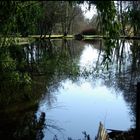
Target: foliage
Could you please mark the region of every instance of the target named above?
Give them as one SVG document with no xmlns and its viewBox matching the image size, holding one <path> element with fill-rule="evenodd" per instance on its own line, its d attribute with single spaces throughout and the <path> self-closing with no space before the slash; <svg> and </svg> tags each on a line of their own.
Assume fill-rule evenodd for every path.
<svg viewBox="0 0 140 140">
<path fill-rule="evenodd" d="M 22 1 L 24 2 L 18 1 L 1 1 L 0 4 L 0 14 L 1 18 L 0 23 L 0 33 L 2 37 L 0 39 L 0 74 L 1 72 L 0 79 L 1 82 L 0 87 L 0 94 L 1 98 L 0 103 L 1 104 L 5 105 L 13 102 L 14 101 L 19 101 L 25 99 L 29 99 L 31 91 L 31 78 L 27 72 L 27 63 L 25 60 L 25 56 L 26 58 L 24 51 L 22 47 L 16 45 L 15 37 L 20 35 L 25 36 L 30 33 L 31 34 L 35 33 L 38 18 L 40 17 L 41 8 L 40 7 L 39 2 L 35 1 Z M 23 90 L 23 95 L 20 95 L 19 93 L 21 86 Z M 6 99 L 6 97 L 10 97 Z M 19 95 L 15 94 L 18 93 Z"/>
<path fill-rule="evenodd" d="M 41 114 L 38 120 L 36 116 L 36 115 L 31 112 L 32 113 L 25 114 L 23 119 L 20 123 L 17 129 L 16 130 L 14 137 L 17 139 L 27 139 L 27 140 L 31 139 L 42 140 L 42 139 L 44 136 L 43 131 L 42 131 L 45 126 L 45 113 L 43 112 L 41 112 Z"/>
<path fill-rule="evenodd" d="M 76 78 L 79 73 L 79 66 L 76 65 L 76 62 L 74 62 L 72 56 L 71 57 L 72 49 L 69 45 L 69 41 L 66 41 L 62 40 L 61 48 L 58 46 L 52 46 L 51 42 L 48 42 L 48 44 L 42 44 L 44 49 L 42 56 L 40 59 L 39 69 L 40 73 L 49 73 L 51 76 L 52 74 L 51 78 L 55 75 L 60 78 L 62 75 L 62 78 L 67 77 L 72 77 L 73 79 L 77 79 Z M 48 47 L 47 51 L 45 51 L 46 48 L 44 47 Z M 56 79 L 56 76 L 55 77 Z"/>
<path fill-rule="evenodd" d="M 27 110 L 25 106 L 24 104 L 22 108 L 26 109 L 26 112 L 20 108 L 21 110 L 16 111 L 16 112 L 12 110 L 0 112 L 1 117 L 0 122 L 2 128 L 0 136 L 3 138 L 13 140 L 32 140 L 42 140 L 43 136 L 44 136 L 43 132 L 43 128 L 46 126 L 45 123 L 45 113 L 43 112 L 41 112 L 40 117 L 39 115 L 37 119 L 37 117 L 34 113 L 37 107 L 36 103 L 35 105 L 29 106 L 33 108 Z M 5 119 L 6 117 L 6 121 Z"/>
<path fill-rule="evenodd" d="M 138 1 L 131 1 L 128 6 L 128 11 L 130 24 L 132 25 L 134 34 L 135 36 L 139 36 L 140 34 L 140 21 L 139 23 L 140 19 L 140 15 L 139 17 L 140 9 L 140 2 Z"/>
<path fill-rule="evenodd" d="M 0 2 L 0 16 L 3 18 L 0 21 L 0 33 L 3 35 L 8 35 L 8 36 L 12 34 L 16 35 L 18 32 L 22 34 L 22 35 L 26 35 L 28 33 L 34 33 L 36 26 L 36 22 L 40 16 L 41 9 L 38 2 L 34 1 L 22 1 L 24 2 L 16 1 L 4 1 Z"/>
<path fill-rule="evenodd" d="M 43 1 L 39 2 L 40 4 L 40 6 L 42 10 L 40 18 L 38 20 L 38 32 L 40 35 L 45 34 L 51 34 L 52 31 L 54 26 L 58 21 L 58 15 L 57 17 L 58 13 L 59 4 L 58 6 L 57 2 L 53 1 Z"/>
<path fill-rule="evenodd" d="M 3 35 L 7 34 L 9 30 L 10 31 L 11 30 L 13 26 L 16 22 L 15 21 L 14 13 L 16 9 L 17 2 L 13 1 L 12 2 L 10 1 L 1 1 L 0 4 L 0 18 L 1 16 L 0 25 L 0 33 Z M 11 20 L 13 21 L 11 24 Z"/>
<path fill-rule="evenodd" d="M 0 103 L 1 107 L 5 106 L 12 103 L 16 101 L 16 102 L 18 101 L 30 99 L 31 88 L 31 84 L 32 82 L 30 77 L 28 73 L 25 72 L 26 66 L 26 64 L 24 60 L 24 56 L 22 52 L 22 48 L 18 46 L 14 45 L 4 45 L 7 44 L 9 44 L 9 39 L 8 42 L 6 40 L 5 43 L 2 43 L 2 46 L 0 46 L 0 74 L 1 72 L 0 79 L 1 82 L 0 87 Z M 22 90 L 21 92 L 21 88 L 22 86 Z M 10 44 L 14 44 L 14 41 L 13 43 Z"/>
<path fill-rule="evenodd" d="M 93 35 L 98 34 L 96 29 L 92 28 L 88 29 L 86 29 L 81 32 L 82 35 Z"/>
<path fill-rule="evenodd" d="M 27 36 L 29 34 L 34 34 L 36 32 L 37 22 L 38 20 L 41 16 L 42 9 L 40 8 L 40 4 L 38 2 L 34 1 L 26 1 L 23 3 L 19 3 L 16 10 L 17 15 L 15 15 L 16 17 L 17 22 L 16 20 L 17 25 L 15 26 L 17 26 L 15 30 L 15 32 L 20 32 L 23 36 Z"/>
<path fill-rule="evenodd" d="M 96 1 L 95 3 L 97 8 L 99 11 L 99 12 L 101 19 L 100 23 L 101 33 L 107 37 L 107 40 L 106 38 L 104 42 L 105 44 L 105 54 L 103 62 L 105 62 L 107 66 L 108 69 L 108 62 L 111 62 L 111 57 L 110 59 L 112 52 L 112 50 L 115 46 L 116 48 L 116 39 L 118 39 L 119 35 L 119 29 L 120 27 L 118 22 L 115 17 L 116 17 L 116 11 L 115 6 L 113 1 L 108 1 L 104 2 L 100 1 Z"/>
</svg>

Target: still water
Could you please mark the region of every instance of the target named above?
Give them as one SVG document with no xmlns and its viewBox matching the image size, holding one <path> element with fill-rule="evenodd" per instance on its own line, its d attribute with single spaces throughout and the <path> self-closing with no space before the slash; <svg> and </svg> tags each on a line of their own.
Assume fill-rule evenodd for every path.
<svg viewBox="0 0 140 140">
<path fill-rule="evenodd" d="M 121 40 L 118 43 L 117 47 L 113 49 L 110 55 L 110 59 L 103 59 L 108 57 L 105 52 L 104 40 L 98 40 L 90 42 L 83 42 L 72 40 L 48 40 L 44 41 L 34 42 L 29 45 L 28 44 L 22 47 L 18 46 L 12 51 L 14 55 L 19 56 L 19 62 L 18 66 L 23 74 L 22 76 L 26 76 L 26 81 L 30 83 L 30 79 L 25 72 L 28 72 L 32 80 L 32 85 L 26 84 L 17 85 L 7 79 L 2 79 L 0 87 L 0 139 L 9 140 L 54 140 L 73 140 L 84 139 L 83 131 L 90 135 L 90 139 L 94 140 L 98 131 L 99 123 L 102 122 L 106 129 L 128 130 L 135 127 L 135 118 L 136 114 L 135 110 L 136 92 L 136 86 L 135 86 L 140 79 L 140 74 L 139 41 L 136 42 L 132 40 L 127 41 Z M 3 73 L 2 77 L 7 77 L 9 73 Z"/>
<path fill-rule="evenodd" d="M 81 133 L 85 131 L 89 134 L 91 139 L 94 139 L 97 134 L 100 120 L 104 124 L 105 128 L 111 129 L 124 130 L 128 130 L 132 125 L 130 113 L 130 109 L 127 103 L 124 98 L 124 91 L 119 88 L 117 84 L 117 79 L 119 76 L 118 72 L 122 73 L 116 68 L 118 64 L 114 63 L 110 64 L 110 69 L 108 70 L 100 63 L 103 58 L 103 54 L 100 49 L 100 41 L 92 44 L 84 43 L 80 43 L 80 44 L 75 41 L 74 50 L 80 46 L 81 50 L 73 57 L 71 61 L 78 67 L 78 75 L 73 80 L 72 76 L 64 76 L 63 71 L 61 71 L 63 76 L 58 78 L 58 85 L 53 84 L 50 86 L 46 85 L 47 90 L 39 102 L 39 106 L 37 112 L 36 111 L 37 116 L 40 116 L 41 112 L 45 112 L 45 122 L 46 126 L 43 130 L 44 136 L 43 140 L 52 140 L 57 137 L 58 139 L 65 140 L 69 138 L 75 139 L 79 139 L 85 136 Z M 129 57 L 130 47 L 129 43 L 125 43 L 125 66 L 122 67 L 123 71 L 127 70 L 130 64 Z M 71 45 L 67 47 L 72 47 Z M 50 65 L 54 65 L 53 63 Z"/>
</svg>

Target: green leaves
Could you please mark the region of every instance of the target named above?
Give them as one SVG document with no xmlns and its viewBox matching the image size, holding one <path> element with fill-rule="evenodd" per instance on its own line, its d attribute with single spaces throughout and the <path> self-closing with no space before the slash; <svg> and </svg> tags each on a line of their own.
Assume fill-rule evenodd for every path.
<svg viewBox="0 0 140 140">
<path fill-rule="evenodd" d="M 32 81 L 31 78 L 28 73 L 24 73 L 23 76 L 22 84 L 31 85 Z"/>
<path fill-rule="evenodd" d="M 16 61 L 15 61 L 7 54 L 1 54 L 0 59 L 0 67 L 2 72 L 4 72 L 9 71 L 9 72 L 16 69 Z"/>
<path fill-rule="evenodd" d="M 35 30 L 37 25 L 37 21 L 40 16 L 41 11 L 40 2 L 36 1 L 23 1 L 25 2 L 17 1 L 2 1 L 4 2 L 0 2 L 0 17 L 2 17 L 2 19 L 0 21 L 0 33 L 3 34 L 9 35 L 10 34 L 20 32 L 22 34 L 30 33 L 30 34 L 34 33 Z"/>
</svg>

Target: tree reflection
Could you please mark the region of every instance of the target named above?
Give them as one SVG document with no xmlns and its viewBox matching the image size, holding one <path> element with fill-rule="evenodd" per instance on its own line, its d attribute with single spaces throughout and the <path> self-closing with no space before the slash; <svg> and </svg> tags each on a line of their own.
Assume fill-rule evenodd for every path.
<svg viewBox="0 0 140 140">
<path fill-rule="evenodd" d="M 107 77 L 106 73 L 106 69 L 103 70 L 101 74 L 100 72 L 98 75 L 100 77 L 104 77 L 104 84 L 108 87 L 115 87 L 116 91 L 121 90 L 119 91 L 123 91 L 123 96 L 125 100 L 130 108 L 130 113 L 132 117 L 132 121 L 135 122 L 136 112 L 135 108 L 136 104 L 136 85 L 138 81 L 139 83 L 140 77 L 140 73 L 139 68 L 140 70 L 140 63 L 139 65 L 140 59 L 140 51 L 139 49 L 140 45 L 140 41 L 130 40 L 120 40 L 119 42 L 118 40 L 118 45 L 114 48 L 112 53 L 111 56 L 111 62 L 107 70 L 109 74 L 108 75 Z M 100 63 L 102 62 L 102 58 L 100 55 Z M 101 67 L 100 65 L 99 67 Z M 134 126 L 135 128 L 135 125 Z"/>
<path fill-rule="evenodd" d="M 98 55 L 98 60 L 97 58 L 96 66 L 94 66 L 92 72 L 91 72 L 93 81 L 96 81 L 93 79 L 99 78 L 104 79 L 103 82 L 107 87 L 113 87 L 116 89 L 116 93 L 122 90 L 124 99 L 129 107 L 130 107 L 130 112 L 132 121 L 134 122 L 134 126 L 131 127 L 135 127 L 136 113 L 136 86 L 140 79 L 140 70 L 139 72 L 140 66 L 140 51 L 139 49 L 140 45 L 140 41 L 132 40 L 117 40 L 114 49 L 111 45 L 112 51 L 112 53 L 108 54 L 111 59 L 108 61 L 105 60 L 104 56 L 107 55 L 106 51 L 103 46 L 106 45 L 103 40 L 100 47 L 96 47 L 96 44 L 93 44 L 93 42 L 89 42 L 94 46 L 99 49 L 101 47 L 100 51 Z M 107 63 L 107 68 L 106 66 Z"/>
<path fill-rule="evenodd" d="M 0 115 L 1 116 L 0 123 L 0 137 L 4 139 L 15 140 L 19 140 L 19 139 L 23 140 L 27 139 L 28 140 L 34 139 L 41 140 L 43 137 L 43 133 L 42 131 L 45 125 L 45 113 L 43 113 L 43 111 L 38 120 L 34 114 L 34 110 L 30 111 L 16 112 L 1 112 Z"/>
<path fill-rule="evenodd" d="M 26 85 L 23 89 L 23 85 L 17 89 L 16 86 L 9 85 L 7 86 L 7 82 L 2 81 L 0 91 L 0 103 L 2 111 L 0 113 L 1 118 L 0 119 L 0 133 L 1 137 L 5 137 L 8 139 L 43 139 L 43 133 L 42 131 L 45 127 L 49 129 L 55 129 L 59 131 L 63 130 L 51 122 L 45 123 L 45 115 L 43 112 L 38 120 L 35 114 L 38 107 L 39 100 L 45 97 L 45 100 L 47 100 L 47 105 L 51 108 L 53 108 L 53 104 L 57 99 L 55 93 L 61 85 L 61 81 L 65 80 L 68 78 L 74 82 L 78 81 L 80 77 L 85 78 L 92 75 L 93 81 L 96 77 L 104 79 L 104 84 L 109 87 L 115 87 L 116 91 L 119 90 L 123 91 L 123 96 L 128 105 L 131 109 L 132 119 L 135 123 L 135 118 L 136 114 L 135 110 L 136 98 L 136 84 L 140 78 L 140 74 L 139 70 L 140 66 L 140 42 L 131 40 L 129 41 L 122 40 L 116 41 L 116 47 L 112 49 L 112 54 L 110 54 L 111 62 L 109 62 L 108 69 L 104 68 L 105 63 L 103 63 L 103 56 L 105 53 L 104 47 L 105 43 L 101 40 L 93 42 L 95 44 L 92 46 L 99 50 L 99 53 L 96 64 L 91 71 L 83 71 L 83 73 L 80 72 L 80 68 L 79 61 L 84 45 L 83 43 L 77 41 L 61 40 L 45 40 L 47 41 L 40 40 L 42 41 L 37 41 L 29 45 L 23 46 L 24 60 L 26 61 L 26 65 L 24 68 L 24 72 L 27 71 L 31 76 L 32 80 L 32 84 L 31 88 Z M 21 108 L 20 110 L 25 109 L 24 111 L 18 111 L 9 106 L 14 102 L 14 106 L 18 106 L 18 109 Z M 24 106 L 19 106 L 19 102 L 21 102 Z M 28 102 L 30 104 L 24 105 Z M 12 112 L 9 110 L 15 110 Z M 54 139 L 58 139 L 55 136 Z M 27 98 L 29 100 L 26 102 Z M 23 107 L 26 106 L 26 108 Z"/>
<path fill-rule="evenodd" d="M 25 49 L 26 53 L 26 57 L 28 62 L 30 61 L 30 65 L 31 67 L 33 63 L 36 65 L 38 72 L 47 73 L 54 73 L 54 71 L 61 72 L 64 70 L 68 73 L 69 70 L 71 74 L 72 73 L 75 71 L 71 71 L 70 68 L 71 66 L 76 67 L 74 62 L 73 59 L 75 55 L 72 54 L 76 52 L 74 46 L 69 46 L 70 42 L 65 40 L 54 41 L 52 45 L 52 43 L 51 40 L 50 40 L 43 42 L 37 42 L 33 44 L 30 45 L 30 47 L 26 47 Z M 57 43 L 57 47 L 56 45 L 55 43 Z M 31 69 L 33 69 L 32 67 Z M 34 70 L 35 72 L 35 69 Z"/>
<path fill-rule="evenodd" d="M 62 40 L 62 42 L 58 41 L 50 41 L 43 43 L 42 43 L 41 47 L 39 42 L 37 49 L 37 51 L 39 55 L 35 55 L 38 56 L 35 60 L 38 67 L 38 75 L 43 74 L 41 78 L 40 79 L 36 78 L 36 74 L 34 72 L 34 78 L 37 83 L 39 82 L 44 83 L 48 86 L 44 89 L 43 93 L 47 93 L 47 96 L 46 96 L 48 104 L 51 107 L 54 101 L 57 100 L 55 95 L 53 94 L 61 85 L 61 81 L 67 79 L 68 76 L 70 80 L 77 81 L 80 76 L 81 78 L 81 76 L 86 78 L 87 76 L 92 75 L 94 80 L 96 77 L 104 79 L 104 84 L 108 87 L 115 87 L 117 92 L 119 90 L 123 91 L 123 96 L 125 100 L 130 108 L 130 112 L 132 117 L 132 121 L 136 122 L 135 121 L 136 111 L 135 113 L 136 97 L 136 88 L 135 86 L 139 79 L 140 79 L 139 74 L 139 64 L 140 60 L 139 55 L 139 41 L 134 41 L 132 40 L 128 41 L 124 40 L 120 40 L 116 41 L 116 47 L 112 49 L 112 53 L 110 54 L 111 60 L 108 65 L 108 69 L 104 68 L 105 64 L 106 63 L 102 63 L 103 61 L 104 52 L 105 52 L 103 45 L 106 45 L 101 40 L 97 44 L 98 40 L 96 43 L 94 41 L 94 47 L 100 50 L 99 53 L 98 61 L 90 74 L 88 71 L 85 71 L 79 75 L 80 69 L 79 71 L 79 66 L 77 64 L 78 61 L 82 50 L 82 48 L 78 48 L 75 44 L 71 41 Z"/>
<path fill-rule="evenodd" d="M 55 98 L 51 92 L 57 89 L 60 85 L 60 81 L 69 77 L 73 80 L 76 80 L 79 72 L 79 67 L 76 63 L 74 59 L 75 55 L 77 55 L 80 53 L 78 51 L 84 49 L 81 47 L 76 47 L 70 41 L 62 40 L 52 42 L 51 40 L 46 40 L 48 41 L 35 42 L 29 45 L 23 46 L 22 50 L 26 64 L 24 67 L 24 71 L 30 73 L 32 79 L 32 83 L 31 87 L 27 85 L 23 87 L 23 84 L 18 88 L 12 84 L 10 85 L 3 79 L 0 89 L 0 102 L 1 108 L 0 117 L 1 115 L 0 122 L 0 137 L 6 139 L 43 139 L 43 133 L 42 131 L 44 127 L 60 130 L 58 127 L 53 124 L 44 124 L 45 118 L 45 114 L 42 112 L 38 120 L 36 117 L 35 112 L 38 106 L 37 106 L 39 99 L 43 96 L 42 93 L 47 93 L 48 97 L 48 102 L 50 99 L 50 106 Z M 72 47 L 69 45 L 73 45 Z M 78 57 L 77 59 L 76 61 L 78 61 Z"/>
<path fill-rule="evenodd" d="M 44 83 L 48 86 L 45 89 L 45 93 L 48 93 L 48 97 L 50 92 L 56 91 L 61 84 L 61 81 L 65 79 L 69 78 L 74 81 L 77 80 L 79 73 L 79 67 L 77 64 L 79 60 L 80 54 L 80 50 L 81 52 L 83 48 L 75 43 L 75 45 L 73 42 L 64 40 L 56 40 L 52 42 L 53 41 L 48 40 L 43 43 L 38 43 L 38 41 L 34 47 L 36 47 L 35 56 L 35 64 L 37 71 L 32 72 L 33 78 L 34 79 L 36 83 Z M 36 55 L 37 52 L 40 55 Z"/>
</svg>

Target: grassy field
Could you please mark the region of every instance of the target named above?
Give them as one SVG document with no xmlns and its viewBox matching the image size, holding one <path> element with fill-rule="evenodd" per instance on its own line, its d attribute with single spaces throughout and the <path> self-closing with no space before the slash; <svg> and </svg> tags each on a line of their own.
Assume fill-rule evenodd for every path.
<svg viewBox="0 0 140 140">
<path fill-rule="evenodd" d="M 1 40 L 6 39 L 6 41 L 10 43 L 11 40 L 15 40 L 13 41 L 18 45 L 31 44 L 29 43 L 36 41 L 34 40 L 47 39 L 68 39 L 66 40 L 70 39 L 74 39 L 74 35 L 66 35 L 68 36 L 61 35 L 53 35 L 49 36 L 49 35 L 44 36 L 44 34 L 40 39 L 40 35 L 30 35 L 27 37 L 20 37 L 22 36 L 16 37 L 5 37 L 7 38 L 1 37 Z M 82 35 L 83 37 L 82 41 L 83 40 L 89 40 L 98 39 L 109 38 L 104 36 L 98 35 Z M 140 40 L 140 37 L 128 36 L 121 36 L 118 38 L 123 39 L 135 39 Z"/>
<path fill-rule="evenodd" d="M 74 38 L 74 35 L 66 35 L 68 36 L 60 35 L 50 35 L 52 36 L 47 35 L 43 36 L 45 35 L 42 35 L 42 38 L 52 38 L 50 39 L 57 38 Z M 40 38 L 40 35 L 31 35 L 28 37 L 35 38 Z"/>
<path fill-rule="evenodd" d="M 41 35 L 30 35 L 27 37 L 17 37 L 15 38 L 17 43 L 17 44 L 21 45 L 26 44 L 28 44 L 36 40 L 43 39 L 74 39 L 74 35 L 66 35 L 68 36 L 60 35 L 50 35 L 52 36 L 46 35 L 44 38 L 44 34 L 41 39 L 40 36 Z"/>
</svg>

